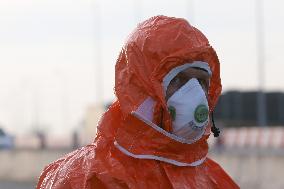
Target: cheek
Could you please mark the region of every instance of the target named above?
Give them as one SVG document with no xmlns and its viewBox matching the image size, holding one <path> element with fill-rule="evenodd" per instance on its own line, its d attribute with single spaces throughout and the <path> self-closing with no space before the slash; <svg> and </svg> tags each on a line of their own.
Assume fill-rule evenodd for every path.
<svg viewBox="0 0 284 189">
<path fill-rule="evenodd" d="M 204 91 L 205 95 L 207 99 L 208 102 L 209 99 L 208 92 L 206 91 Z"/>
<path fill-rule="evenodd" d="M 207 87 L 203 86 L 202 87 L 202 88 L 204 92 L 207 99 L 208 102 L 208 93 L 209 89 Z"/>
<path fill-rule="evenodd" d="M 170 99 L 170 95 L 171 97 L 172 95 L 174 92 L 174 91 L 173 87 L 168 87 L 167 91 L 166 92 L 166 99 L 167 101 L 169 97 Z"/>
<path fill-rule="evenodd" d="M 168 100 L 179 88 L 179 87 L 172 85 L 173 86 L 169 86 L 166 92 L 166 100 Z"/>
</svg>

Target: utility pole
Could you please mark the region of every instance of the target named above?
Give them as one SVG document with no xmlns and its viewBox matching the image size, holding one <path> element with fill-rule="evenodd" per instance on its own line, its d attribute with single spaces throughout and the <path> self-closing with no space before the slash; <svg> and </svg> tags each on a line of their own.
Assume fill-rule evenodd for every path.
<svg viewBox="0 0 284 189">
<path fill-rule="evenodd" d="M 143 1 L 138 0 L 134 0 L 132 1 L 133 3 L 134 16 L 133 14 L 134 18 L 134 21 L 136 25 L 141 22 L 142 17 L 141 12 L 142 14 L 141 9 Z"/>
<path fill-rule="evenodd" d="M 191 25 L 194 25 L 195 23 L 195 17 L 194 4 L 194 0 L 187 0 L 186 3 L 186 15 L 187 19 Z"/>
<path fill-rule="evenodd" d="M 264 88 L 265 86 L 265 45 L 264 24 L 264 11 L 263 13 L 264 8 L 263 4 L 263 0 L 255 0 L 255 4 L 256 6 L 255 10 L 256 14 L 256 42 L 257 48 L 256 46 L 257 52 L 258 73 L 259 89 L 258 88 L 257 106 L 257 119 L 258 125 L 262 127 L 267 126 L 266 105 L 266 97 Z"/>
<path fill-rule="evenodd" d="M 32 102 L 31 100 L 32 106 L 33 118 L 32 122 L 33 130 L 36 132 L 40 131 L 42 129 L 41 126 L 40 113 L 41 109 L 40 98 L 40 91 L 38 82 L 34 82 L 31 89 L 32 95 Z"/>
<path fill-rule="evenodd" d="M 97 104 L 103 105 L 103 68 L 101 55 L 102 51 L 102 47 L 101 38 L 102 38 L 101 31 L 101 17 L 100 6 L 99 1 L 96 1 L 95 4 L 95 52 L 96 57 L 95 60 L 95 78 L 96 82 L 95 91 Z"/>
</svg>

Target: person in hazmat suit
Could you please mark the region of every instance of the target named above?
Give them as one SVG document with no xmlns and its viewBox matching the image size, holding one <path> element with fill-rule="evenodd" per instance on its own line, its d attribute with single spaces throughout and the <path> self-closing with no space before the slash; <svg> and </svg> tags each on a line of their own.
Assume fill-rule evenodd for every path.
<svg viewBox="0 0 284 189">
<path fill-rule="evenodd" d="M 48 188 L 57 189 L 153 189 L 232 189 L 239 188 L 220 166 L 208 157 L 208 145 L 207 140 L 210 134 L 210 129 L 216 137 L 220 131 L 212 124 L 211 115 L 221 92 L 221 86 L 219 62 L 216 53 L 202 33 L 183 19 L 163 16 L 155 16 L 139 24 L 128 38 L 120 53 L 115 66 L 115 92 L 117 99 L 104 114 L 98 124 L 98 131 L 94 142 L 69 154 L 45 167 L 39 179 L 37 189 L 44 189 Z"/>
</svg>

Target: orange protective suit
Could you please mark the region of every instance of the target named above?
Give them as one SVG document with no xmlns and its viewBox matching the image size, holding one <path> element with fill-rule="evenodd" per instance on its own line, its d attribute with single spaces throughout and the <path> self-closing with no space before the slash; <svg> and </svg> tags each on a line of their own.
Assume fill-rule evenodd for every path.
<svg viewBox="0 0 284 189">
<path fill-rule="evenodd" d="M 212 76 L 209 91 L 209 110 L 213 110 L 221 91 L 221 84 L 218 57 L 206 38 L 200 31 L 189 24 L 186 20 L 162 16 L 155 16 L 138 25 L 128 38 L 120 54 L 116 64 L 115 86 L 116 100 L 102 117 L 98 125 L 98 132 L 93 143 L 75 151 L 52 163 L 45 168 L 39 179 L 37 188 L 48 188 L 61 189 L 65 188 L 80 189 L 106 189 L 120 189 L 124 188 L 141 189 L 230 189 L 239 188 L 217 163 L 207 157 L 208 149 L 207 139 L 210 133 L 210 126 L 209 124 L 204 135 L 196 142 L 192 143 L 171 133 L 171 117 L 167 109 L 164 92 L 161 84 L 165 75 L 174 67 L 197 60 L 203 61 L 208 63 L 212 72 Z"/>
</svg>

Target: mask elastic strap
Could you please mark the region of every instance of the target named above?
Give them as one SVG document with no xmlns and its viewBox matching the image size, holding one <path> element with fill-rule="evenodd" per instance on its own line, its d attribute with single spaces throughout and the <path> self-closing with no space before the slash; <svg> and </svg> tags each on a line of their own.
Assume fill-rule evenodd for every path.
<svg viewBox="0 0 284 189">
<path fill-rule="evenodd" d="M 211 132 L 215 133 L 214 134 L 214 137 L 219 137 L 220 131 L 220 129 L 215 126 L 214 118 L 213 114 L 213 110 L 211 114 L 213 126 L 211 128 Z"/>
</svg>

